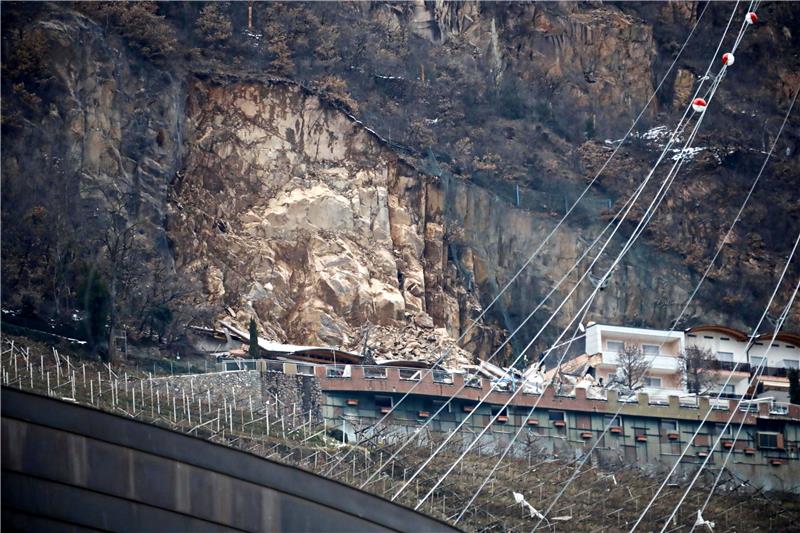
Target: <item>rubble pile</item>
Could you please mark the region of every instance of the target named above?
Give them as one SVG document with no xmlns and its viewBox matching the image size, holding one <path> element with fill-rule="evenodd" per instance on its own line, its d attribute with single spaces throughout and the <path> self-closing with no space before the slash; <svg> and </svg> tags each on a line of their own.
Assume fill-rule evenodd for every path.
<svg viewBox="0 0 800 533">
<path fill-rule="evenodd" d="M 400 360 L 411 360 L 432 363 L 447 352 L 446 356 L 441 366 L 450 369 L 459 369 L 472 363 L 473 359 L 471 354 L 458 346 L 455 341 L 447 332 L 445 328 L 421 327 L 411 322 L 403 327 L 373 325 L 369 328 L 365 328 L 359 340 L 349 347 L 350 351 L 359 352 L 363 349 L 365 339 L 369 351 L 376 362 Z"/>
</svg>

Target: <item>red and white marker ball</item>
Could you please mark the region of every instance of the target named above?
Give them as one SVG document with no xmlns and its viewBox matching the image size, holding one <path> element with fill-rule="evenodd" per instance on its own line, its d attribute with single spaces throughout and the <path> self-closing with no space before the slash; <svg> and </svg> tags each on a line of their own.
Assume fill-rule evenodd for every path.
<svg viewBox="0 0 800 533">
<path fill-rule="evenodd" d="M 705 111 L 707 105 L 706 101 L 702 98 L 697 98 L 693 100 L 692 105 L 693 110 L 696 112 L 703 113 L 701 112 Z"/>
<path fill-rule="evenodd" d="M 748 12 L 746 15 L 745 19 L 747 23 L 751 25 L 757 23 L 758 21 L 758 17 L 755 12 Z"/>
<path fill-rule="evenodd" d="M 733 54 L 731 53 L 724 53 L 722 57 L 722 61 L 724 65 L 728 66 L 732 66 L 735 62 L 735 58 Z"/>
</svg>

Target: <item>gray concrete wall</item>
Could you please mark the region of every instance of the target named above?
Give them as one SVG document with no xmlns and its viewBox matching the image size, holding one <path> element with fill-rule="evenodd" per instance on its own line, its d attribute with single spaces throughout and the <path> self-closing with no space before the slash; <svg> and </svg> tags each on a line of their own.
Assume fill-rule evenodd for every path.
<svg viewBox="0 0 800 533">
<path fill-rule="evenodd" d="M 82 406 L 3 387 L 2 394 L 2 517 L 4 529 L 15 530 L 80 531 L 85 530 L 142 531 L 420 531 L 456 531 L 446 524 L 351 487 L 296 468 L 176 432 Z"/>
</svg>

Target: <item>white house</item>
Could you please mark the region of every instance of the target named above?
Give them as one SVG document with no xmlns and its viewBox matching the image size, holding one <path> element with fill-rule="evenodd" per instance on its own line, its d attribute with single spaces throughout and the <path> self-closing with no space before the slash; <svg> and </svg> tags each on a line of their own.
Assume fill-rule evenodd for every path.
<svg viewBox="0 0 800 533">
<path fill-rule="evenodd" d="M 607 384 L 609 376 L 615 373 L 618 366 L 618 354 L 625 345 L 634 345 L 640 348 L 650 365 L 645 377 L 642 391 L 659 396 L 674 394 L 682 394 L 686 392 L 679 363 L 679 356 L 684 350 L 685 336 L 683 331 L 671 331 L 604 325 L 591 323 L 586 329 L 585 344 L 586 355 L 602 354 L 602 361 L 596 368 L 596 377 Z"/>
<path fill-rule="evenodd" d="M 781 332 L 772 343 L 772 332 L 756 336 L 748 349 L 749 334 L 737 329 L 719 325 L 703 325 L 690 328 L 685 331 L 671 331 L 614 326 L 591 323 L 586 329 L 585 342 L 585 353 L 589 356 L 600 355 L 600 363 L 596 365 L 596 377 L 606 383 L 618 367 L 617 355 L 626 344 L 638 346 L 648 359 L 650 367 L 645 376 L 643 391 L 658 396 L 687 393 L 685 381 L 680 368 L 679 357 L 688 346 L 696 346 L 711 351 L 717 359 L 719 368 L 713 371 L 716 376 L 716 385 L 710 392 L 722 392 L 727 395 L 741 396 L 748 391 L 752 372 L 761 364 L 766 365 L 757 381 L 768 394 L 782 399 L 788 391 L 787 369 L 800 367 L 800 334 Z"/>
<path fill-rule="evenodd" d="M 760 365 L 766 366 L 758 379 L 764 389 L 784 392 L 788 391 L 788 380 L 785 372 L 790 368 L 800 368 L 800 335 L 792 333 L 779 333 L 771 343 L 772 333 L 757 335 L 748 349 L 749 335 L 743 331 L 719 325 L 704 325 L 687 329 L 686 334 L 686 346 L 694 345 L 711 351 L 719 362 L 720 368 L 717 372 L 717 389 L 729 394 L 741 395 L 747 392 L 751 371 L 757 370 Z"/>
</svg>

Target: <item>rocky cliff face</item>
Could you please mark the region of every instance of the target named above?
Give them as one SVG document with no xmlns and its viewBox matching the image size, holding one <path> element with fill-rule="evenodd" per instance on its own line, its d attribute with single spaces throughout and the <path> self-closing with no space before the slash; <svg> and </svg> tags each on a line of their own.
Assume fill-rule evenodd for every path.
<svg viewBox="0 0 800 533">
<path fill-rule="evenodd" d="M 267 34 L 238 32 L 205 52 L 146 59 L 104 22 L 61 5 L 4 13 L 3 152 L 3 305 L 70 311 L 85 304 L 87 271 L 107 277 L 125 302 L 120 317 L 139 332 L 153 330 L 153 319 L 176 323 L 232 315 L 243 324 L 254 315 L 267 336 L 283 341 L 361 347 L 372 324 L 374 346 L 385 356 L 429 357 L 434 347 L 451 346 L 537 246 L 610 153 L 605 137 L 618 138 L 641 108 L 699 11 L 692 2 L 649 5 L 561 4 L 533 5 L 429 2 L 412 4 L 296 5 L 288 14 L 336 30 L 341 63 L 325 68 L 342 74 L 349 96 L 309 89 L 320 63 L 295 52 L 295 81 L 256 71 Z M 653 223 L 598 297 L 588 318 L 598 321 L 664 327 L 675 317 L 753 179 L 798 79 L 796 54 L 779 63 L 766 59 L 795 47 L 799 16 L 787 6 L 778 6 L 749 34 L 697 145 L 704 147 L 684 170 Z M 670 124 L 685 102 L 729 11 L 712 5 L 697 40 L 631 142 L 625 145 L 581 207 L 483 321 L 463 339 L 466 352 L 454 350 L 452 363 L 490 354 L 582 253 L 639 180 L 660 149 L 659 124 Z M 798 227 L 797 119 L 792 119 L 756 198 L 712 278 L 689 311 L 688 321 L 721 322 L 751 328 Z M 161 6 L 175 28 L 191 27 L 194 7 Z M 539 329 L 555 298 L 525 327 L 513 345 L 518 349 Z M 555 322 L 563 325 L 594 287 L 586 281 Z M 288 37 L 297 51 L 317 37 L 297 30 Z M 558 335 L 551 327 L 534 349 Z M 229 14 L 235 28 L 242 25 L 234 5 Z M 596 274 L 611 262 L 601 257 Z"/>
<path fill-rule="evenodd" d="M 232 308 L 243 322 L 253 313 L 271 337 L 342 346 L 357 344 L 366 330 L 364 325 L 399 326 L 409 322 L 430 330 L 426 335 L 447 336 L 446 328 L 457 337 L 465 309 L 454 279 L 445 284 L 446 253 L 440 191 L 430 179 L 402 163 L 376 136 L 341 112 L 296 85 L 252 83 L 217 84 L 196 80 L 190 85 L 186 119 L 186 166 L 175 183 L 169 232 L 179 271 L 202 282 L 209 301 Z"/>
</svg>

